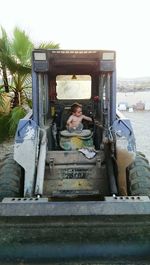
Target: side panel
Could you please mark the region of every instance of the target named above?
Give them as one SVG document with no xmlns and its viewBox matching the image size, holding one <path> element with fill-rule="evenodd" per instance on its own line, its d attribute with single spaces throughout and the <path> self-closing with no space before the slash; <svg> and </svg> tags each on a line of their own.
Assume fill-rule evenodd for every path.
<svg viewBox="0 0 150 265">
<path fill-rule="evenodd" d="M 33 192 L 35 178 L 36 160 L 37 156 L 38 136 L 38 128 L 36 124 L 33 120 L 29 119 L 21 119 L 18 125 L 18 126 L 15 138 L 14 153 L 14 159 L 20 166 L 24 168 L 25 172 L 24 192 L 24 196 L 32 196 Z"/>
<path fill-rule="evenodd" d="M 134 161 L 136 154 L 136 148 L 135 139 L 132 127 L 130 121 L 131 120 L 125 119 L 125 117 L 118 117 L 118 119 L 114 122 L 113 127 L 116 137 L 116 151 L 118 170 L 118 178 L 119 194 L 122 195 L 127 195 L 127 187 L 126 170 L 129 165 Z"/>
</svg>

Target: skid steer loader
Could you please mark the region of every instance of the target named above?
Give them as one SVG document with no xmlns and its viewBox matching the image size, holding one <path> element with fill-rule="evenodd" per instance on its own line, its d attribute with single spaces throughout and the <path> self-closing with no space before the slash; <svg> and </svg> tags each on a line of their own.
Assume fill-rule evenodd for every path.
<svg viewBox="0 0 150 265">
<path fill-rule="evenodd" d="M 32 90 L 33 110 L 20 120 L 16 133 L 13 156 L 9 155 L 0 163 L 0 262 L 12 264 L 45 264 L 114 264 L 118 262 L 122 264 L 149 264 L 150 256 L 150 169 L 147 158 L 141 153 L 136 151 L 136 146 L 134 134 L 130 121 L 121 115 L 116 109 L 116 51 L 104 50 L 56 50 L 34 49 L 32 55 Z M 82 105 L 83 114 L 90 117 L 92 121 L 83 120 L 83 129 L 79 131 L 68 132 L 66 125 L 67 120 L 71 113 L 71 106 L 76 102 Z"/>
</svg>

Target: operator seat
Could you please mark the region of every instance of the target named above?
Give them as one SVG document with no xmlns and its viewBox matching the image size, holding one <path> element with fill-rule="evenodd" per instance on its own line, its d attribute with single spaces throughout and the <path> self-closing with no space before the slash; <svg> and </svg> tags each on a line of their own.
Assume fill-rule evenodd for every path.
<svg viewBox="0 0 150 265">
<path fill-rule="evenodd" d="M 68 130 L 64 130 L 60 132 L 60 147 L 64 150 L 77 150 L 81 148 L 94 148 L 93 143 L 93 135 L 91 131 L 86 129 L 83 129 L 80 133 L 74 132 L 69 132 Z"/>
</svg>

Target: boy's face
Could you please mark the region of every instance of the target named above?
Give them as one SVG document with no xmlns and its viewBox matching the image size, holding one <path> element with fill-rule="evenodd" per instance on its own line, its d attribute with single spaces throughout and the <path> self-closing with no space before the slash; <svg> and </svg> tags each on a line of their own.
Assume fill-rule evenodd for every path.
<svg viewBox="0 0 150 265">
<path fill-rule="evenodd" d="M 80 117 L 82 114 L 82 108 L 78 107 L 74 113 L 73 114 L 78 117 Z"/>
</svg>

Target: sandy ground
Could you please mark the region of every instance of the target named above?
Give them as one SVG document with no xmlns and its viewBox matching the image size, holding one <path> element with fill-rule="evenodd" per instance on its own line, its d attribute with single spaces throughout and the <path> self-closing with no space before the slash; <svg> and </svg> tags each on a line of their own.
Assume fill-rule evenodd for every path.
<svg viewBox="0 0 150 265">
<path fill-rule="evenodd" d="M 122 112 L 125 116 L 125 117 L 130 119 L 131 121 L 134 132 L 136 138 L 136 142 L 137 150 L 142 152 L 145 154 L 149 161 L 150 163 L 150 111 L 144 111 L 132 112 L 132 113 L 125 111 L 126 112 Z M 10 153 L 13 149 L 13 147 L 14 139 L 9 139 L 9 140 L 4 142 L 1 144 L 0 145 L 0 159 L 1 159 L 6 155 L 4 154 Z"/>
<path fill-rule="evenodd" d="M 140 91 L 138 92 L 126 92 L 128 93 L 122 92 L 123 93 L 119 92 L 117 94 L 117 102 L 120 103 L 118 102 L 123 102 L 128 104 L 128 106 L 132 106 L 138 104 L 136 103 L 140 102 L 144 103 L 149 109 L 150 107 L 150 91 Z"/>
<path fill-rule="evenodd" d="M 136 112 L 122 112 L 126 117 L 130 119 L 134 132 L 136 139 L 136 144 L 137 150 L 145 154 L 147 158 L 149 161 L 150 163 L 150 111 L 138 111 Z"/>
</svg>

